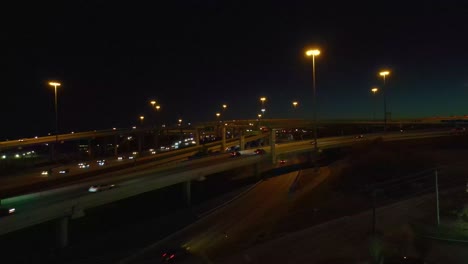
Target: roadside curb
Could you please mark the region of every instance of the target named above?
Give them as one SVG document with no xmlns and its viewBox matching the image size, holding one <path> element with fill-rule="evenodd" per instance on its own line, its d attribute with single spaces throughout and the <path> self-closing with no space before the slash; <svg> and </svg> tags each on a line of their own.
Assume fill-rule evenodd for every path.
<svg viewBox="0 0 468 264">
<path fill-rule="evenodd" d="M 199 223 L 206 218 L 216 212 L 223 207 L 224 207 L 243 196 L 256 187 L 263 180 L 259 180 L 251 186 L 234 197 L 227 201 L 213 208 L 207 212 L 199 216 L 197 220 L 192 223 L 173 233 L 150 245 L 135 253 L 130 255 L 130 256 L 118 261 L 117 263 L 122 264 L 126 264 L 130 263 L 135 260 L 140 256 L 156 248 L 166 241 L 171 239 L 175 237 L 185 231 L 191 228 L 195 225 Z"/>
</svg>

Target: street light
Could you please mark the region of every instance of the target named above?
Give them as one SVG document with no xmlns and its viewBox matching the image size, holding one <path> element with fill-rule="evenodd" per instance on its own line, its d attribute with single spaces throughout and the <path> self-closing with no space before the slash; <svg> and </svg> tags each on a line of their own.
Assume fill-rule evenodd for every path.
<svg viewBox="0 0 468 264">
<path fill-rule="evenodd" d="M 313 108 L 314 130 L 314 149 L 317 154 L 318 149 L 317 140 L 317 114 L 316 95 L 316 83 L 315 64 L 315 56 L 321 55 L 320 54 L 320 50 L 316 49 L 314 49 L 306 51 L 306 55 L 310 57 L 311 56 L 312 56 L 313 68 Z"/>
<path fill-rule="evenodd" d="M 140 117 L 139 115 L 140 122 L 141 120 L 141 124 L 143 127 L 143 122 L 145 117 L 142 115 Z"/>
<path fill-rule="evenodd" d="M 157 101 L 153 100 L 149 102 L 151 103 L 150 104 L 154 107 L 156 103 L 156 102 Z"/>
<path fill-rule="evenodd" d="M 57 148 L 58 142 L 58 135 L 59 131 L 58 126 L 58 114 L 57 97 L 57 87 L 61 86 L 61 83 L 57 82 L 49 82 L 49 85 L 54 87 L 55 101 L 55 126 L 56 142 L 55 144 Z"/>
<path fill-rule="evenodd" d="M 379 75 L 383 77 L 383 87 L 384 105 L 384 131 L 388 130 L 387 129 L 387 111 L 386 94 L 386 76 L 390 74 L 390 72 L 386 70 L 380 72 Z"/>
<path fill-rule="evenodd" d="M 292 104 L 295 109 L 298 105 L 298 102 L 297 101 L 293 101 Z"/>
<path fill-rule="evenodd" d="M 374 99 L 373 114 L 373 118 L 375 121 L 376 117 L 376 107 L 377 101 L 378 100 Z M 375 95 L 378 91 L 379 89 L 375 87 L 371 89 L 372 94 L 373 92 L 373 94 L 375 98 Z"/>
</svg>

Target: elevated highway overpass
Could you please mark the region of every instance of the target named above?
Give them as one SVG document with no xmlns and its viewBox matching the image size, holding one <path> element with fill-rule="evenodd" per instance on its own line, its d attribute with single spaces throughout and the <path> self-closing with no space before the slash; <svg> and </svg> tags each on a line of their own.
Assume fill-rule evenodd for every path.
<svg viewBox="0 0 468 264">
<path fill-rule="evenodd" d="M 0 219 L 0 235 L 48 221 L 57 219 L 60 235 L 59 245 L 63 246 L 67 245 L 67 226 L 70 219 L 84 216 L 85 210 L 94 207 L 113 202 L 143 193 L 181 183 L 185 185 L 185 194 L 189 203 L 190 199 L 190 182 L 212 174 L 245 166 L 258 166 L 259 162 L 269 161 L 276 162 L 278 155 L 286 155 L 294 153 L 309 152 L 313 150 L 313 145 L 308 141 L 296 142 L 281 144 L 275 144 L 275 131 L 271 130 L 270 135 L 271 146 L 265 148 L 270 155 L 246 155 L 240 158 L 228 158 L 229 155 L 224 154 L 186 162 L 166 165 L 162 167 L 149 167 L 135 171 L 125 171 L 95 180 L 77 183 L 73 185 L 51 190 L 12 197 L 2 200 L 2 206 L 18 208 L 18 213 L 14 215 Z M 383 135 L 379 134 L 370 136 L 369 139 L 381 137 L 389 141 L 414 139 L 430 137 L 437 137 L 451 135 L 446 131 L 401 133 Z M 325 138 L 319 139 L 319 148 L 324 149 L 354 144 L 361 141 L 350 136 L 344 137 Z M 87 187 L 104 182 L 117 184 L 117 188 L 100 193 L 87 193 Z"/>
<path fill-rule="evenodd" d="M 34 145 L 54 143 L 57 138 L 59 142 L 98 138 L 125 134 L 155 132 L 154 128 L 118 128 L 105 130 L 96 130 L 92 131 L 61 134 L 57 137 L 54 135 L 29 138 L 22 138 L 5 141 L 0 141 L 0 151 L 3 150 Z M 242 129 L 255 127 L 259 125 L 273 129 L 276 128 L 306 127 L 312 127 L 312 121 L 304 119 L 252 119 L 248 120 L 227 120 L 222 122 L 221 126 L 230 129 Z M 450 117 L 406 118 L 408 119 L 388 120 L 386 124 L 390 126 L 413 125 L 429 125 L 444 126 L 460 124 L 468 124 L 468 116 L 454 116 Z M 211 134 L 215 133 L 215 128 L 220 126 L 219 120 L 209 122 L 201 122 L 190 127 L 184 127 L 162 128 L 158 130 L 170 134 L 175 134 L 186 133 L 194 135 L 198 133 Z M 333 120 L 318 120 L 318 126 L 343 125 L 357 125 L 380 126 L 384 125 L 384 120 L 348 119 L 337 119 Z"/>
</svg>

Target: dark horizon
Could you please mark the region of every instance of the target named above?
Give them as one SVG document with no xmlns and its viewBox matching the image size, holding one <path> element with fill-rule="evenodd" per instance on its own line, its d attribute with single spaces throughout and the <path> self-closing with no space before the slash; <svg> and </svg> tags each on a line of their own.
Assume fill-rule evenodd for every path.
<svg viewBox="0 0 468 264">
<path fill-rule="evenodd" d="M 312 118 L 312 62 L 303 54 L 308 47 L 318 47 L 322 52 L 317 58 L 317 85 L 318 117 L 322 119 L 371 119 L 377 103 L 377 117 L 383 117 L 382 96 L 373 99 L 370 88 L 383 86 L 378 74 L 381 69 L 390 69 L 387 88 L 388 108 L 394 118 L 466 115 L 465 98 L 468 98 L 466 17 L 468 13 L 467 7 L 456 3 L 427 3 L 414 6 L 367 4 L 366 10 L 354 5 L 336 7 L 331 5 L 298 2 L 283 4 L 224 3 L 187 1 L 156 6 L 121 5 L 102 2 L 62 3 L 58 5 L 35 3 L 28 10 L 8 13 L 6 31 L 2 37 L 7 45 L 2 67 L 3 100 L 1 106 L 3 124 L 0 138 L 16 138 L 47 134 L 55 130 L 53 88 L 46 84 L 52 79 L 62 83 L 58 95 L 60 132 L 68 132 L 138 125 L 138 116 L 145 115 L 148 121 L 152 119 L 149 101 L 154 98 L 161 106 L 159 118 L 175 124 L 179 118 L 192 122 L 213 120 L 225 102 L 228 106 L 224 119 L 254 119 L 260 110 L 259 96 L 267 97 L 266 118 Z M 293 112 L 292 100 L 299 101 L 299 107 Z"/>
</svg>

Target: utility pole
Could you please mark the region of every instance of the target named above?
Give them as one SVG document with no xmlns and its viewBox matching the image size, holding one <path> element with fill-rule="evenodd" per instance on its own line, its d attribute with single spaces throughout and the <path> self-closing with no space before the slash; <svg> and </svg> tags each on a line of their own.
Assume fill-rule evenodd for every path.
<svg viewBox="0 0 468 264">
<path fill-rule="evenodd" d="M 436 168 L 435 173 L 435 184 L 436 202 L 436 208 L 437 226 L 441 225 L 440 224 L 440 216 L 439 199 L 438 182 L 438 171 Z"/>
</svg>

